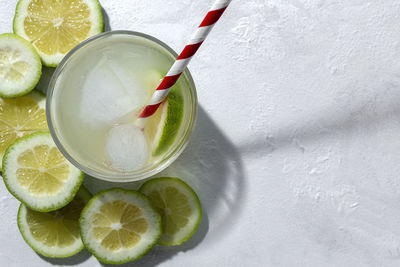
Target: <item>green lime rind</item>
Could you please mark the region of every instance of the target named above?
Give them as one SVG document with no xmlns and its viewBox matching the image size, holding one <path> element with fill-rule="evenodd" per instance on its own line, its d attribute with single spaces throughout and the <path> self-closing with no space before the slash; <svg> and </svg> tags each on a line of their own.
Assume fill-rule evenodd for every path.
<svg viewBox="0 0 400 267">
<path fill-rule="evenodd" d="M 182 237 L 177 239 L 173 236 L 163 233 L 158 243 L 159 245 L 168 246 L 172 246 L 179 245 L 189 240 L 191 236 L 195 233 L 201 221 L 202 215 L 202 209 L 200 201 L 197 195 L 193 189 L 186 183 L 179 178 L 171 177 L 161 177 L 148 180 L 140 187 L 139 191 L 148 196 L 159 211 L 160 214 L 164 214 L 163 208 L 156 205 L 157 201 L 156 201 L 149 195 L 152 191 L 158 188 L 164 188 L 170 186 L 177 188 L 179 192 L 186 191 L 184 193 L 194 205 L 189 206 L 194 210 L 194 214 L 190 216 L 197 216 L 197 218 L 191 226 L 186 230 L 187 234 L 183 235 Z M 166 222 L 163 218 L 163 229 L 165 229 L 165 224 Z"/>
<path fill-rule="evenodd" d="M 99 261 L 106 264 L 121 264 L 140 259 L 146 254 L 147 254 L 150 249 L 156 245 L 162 233 L 161 226 L 162 228 L 161 217 L 157 210 L 147 196 L 137 191 L 132 190 L 128 190 L 120 188 L 113 188 L 98 192 L 97 194 L 92 197 L 82 210 L 79 222 L 82 241 L 88 251 L 92 253 L 96 258 Z M 100 253 L 95 248 L 90 245 L 91 237 L 89 232 L 91 224 L 92 224 L 91 219 L 88 215 L 94 207 L 97 201 L 103 201 L 100 199 L 107 199 L 107 201 L 118 200 L 118 198 L 113 199 L 113 195 L 117 195 L 119 194 L 123 194 L 133 198 L 138 198 L 144 201 L 147 207 L 140 207 L 141 209 L 148 208 L 151 212 L 157 219 L 154 225 L 149 224 L 149 228 L 152 227 L 156 230 L 157 234 L 153 237 L 153 241 L 143 250 L 135 253 L 138 255 L 112 260 L 108 259 L 104 252 Z M 114 254 L 111 251 L 110 254 Z"/>
<path fill-rule="evenodd" d="M 160 140 L 157 146 L 153 151 L 153 156 L 157 156 L 160 155 L 169 149 L 170 146 L 172 145 L 176 138 L 183 120 L 184 108 L 184 102 L 182 94 L 179 86 L 175 85 L 170 92 L 168 96 L 167 105 L 168 103 L 167 113 L 163 128 L 162 134 L 159 140 Z"/>
<path fill-rule="evenodd" d="M 26 57 L 30 57 L 32 65 L 31 64 L 29 72 L 34 73 L 33 77 L 30 81 L 26 81 L 25 80 L 26 84 L 20 86 L 23 88 L 13 88 L 13 91 L 17 92 L 4 92 L 5 89 L 0 86 L 0 96 L 4 98 L 13 98 L 25 95 L 32 91 L 35 87 L 39 81 L 41 76 L 42 70 L 42 64 L 39 55 L 36 50 L 31 43 L 22 38 L 16 34 L 12 33 L 5 33 L 0 35 L 0 41 L 7 39 L 7 38 L 13 42 L 15 41 L 19 43 L 27 49 L 27 50 L 20 52 L 26 53 L 30 53 L 30 55 L 25 55 Z M 27 76 L 26 74 L 24 80 Z"/>
<path fill-rule="evenodd" d="M 28 16 L 27 12 L 27 8 L 29 4 L 32 0 L 19 0 L 17 4 L 13 21 L 13 32 L 28 40 L 30 39 L 26 34 L 24 28 L 24 19 Z M 90 21 L 93 25 L 87 37 L 88 38 L 101 33 L 104 31 L 104 21 L 101 4 L 98 0 L 82 0 L 92 8 L 91 11 L 93 11 L 93 20 Z M 61 61 L 63 57 L 56 56 L 52 55 L 48 55 L 38 50 L 38 53 L 44 66 L 49 67 L 57 67 Z"/>
<path fill-rule="evenodd" d="M 74 245 L 77 247 L 73 249 L 64 248 L 60 249 L 60 251 L 56 253 L 51 251 L 54 247 L 49 248 L 44 245 L 41 246 L 38 241 L 34 239 L 27 224 L 25 220 L 26 218 L 26 214 L 28 207 L 21 203 L 18 210 L 17 221 L 18 227 L 21 234 L 26 243 L 37 253 L 46 257 L 53 258 L 65 258 L 73 256 L 81 251 L 85 248 L 83 243 L 79 237 L 80 244 Z M 90 200 L 91 196 L 90 192 L 83 186 L 81 186 L 78 192 L 74 198 L 78 197 L 82 199 L 85 204 Z"/>
<path fill-rule="evenodd" d="M 87 188 L 83 185 L 81 185 L 76 195 L 77 196 L 84 199 L 85 203 L 86 206 L 87 203 L 93 196 Z"/>
<path fill-rule="evenodd" d="M 74 176 L 75 181 L 70 190 L 64 194 L 66 196 L 59 200 L 53 200 L 55 203 L 52 202 L 52 199 L 45 201 L 47 203 L 40 206 L 31 204 L 27 198 L 20 193 L 16 192 L 21 189 L 15 187 L 17 186 L 13 186 L 11 180 L 17 178 L 13 174 L 13 170 L 9 168 L 9 160 L 10 156 L 19 145 L 23 145 L 24 142 L 29 142 L 30 139 L 38 137 L 46 137 L 51 138 L 51 135 L 49 131 L 39 131 L 32 134 L 23 137 L 18 139 L 12 144 L 8 147 L 4 155 L 2 165 L 2 172 L 3 180 L 8 190 L 13 196 L 30 209 L 41 212 L 47 212 L 54 211 L 61 208 L 65 206 L 72 201 L 79 189 L 82 184 L 84 177 L 84 173 L 74 167 L 75 171 L 78 175 Z M 71 180 L 71 177 L 67 178 Z"/>
<path fill-rule="evenodd" d="M 100 4 L 99 0 L 95 0 L 97 3 L 97 12 L 99 15 L 99 22 L 97 32 L 98 30 L 98 34 L 104 32 L 105 28 L 104 20 L 103 15 L 101 4 Z"/>
</svg>

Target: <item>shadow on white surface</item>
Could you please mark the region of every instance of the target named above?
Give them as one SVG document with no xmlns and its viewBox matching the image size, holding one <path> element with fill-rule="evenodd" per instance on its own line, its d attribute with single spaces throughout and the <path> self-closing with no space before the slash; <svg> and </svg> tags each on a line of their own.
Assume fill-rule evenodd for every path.
<svg viewBox="0 0 400 267">
<path fill-rule="evenodd" d="M 343 99 L 331 106 L 325 107 L 321 110 L 317 110 L 313 113 L 297 117 L 294 121 L 290 121 L 272 129 L 264 128 L 265 138 L 249 139 L 238 145 L 238 150 L 253 154 L 260 153 L 270 154 L 276 150 L 294 145 L 303 152 L 305 149 L 304 144 L 327 139 L 333 137 L 348 137 L 356 134 L 367 135 L 371 132 L 375 131 L 386 124 L 396 124 L 400 117 L 400 90 L 400 78 L 397 84 L 393 85 L 389 84 L 381 87 L 372 87 L 374 90 L 373 95 L 364 97 L 361 93 L 350 96 L 342 96 Z"/>
<path fill-rule="evenodd" d="M 179 253 L 183 253 L 192 249 L 193 249 L 202 242 L 206 235 L 208 231 L 209 224 L 207 215 L 203 213 L 202 221 L 196 233 L 186 242 L 181 245 L 177 246 L 167 247 L 157 245 L 153 248 L 142 258 L 135 261 L 120 265 L 104 264 L 101 263 L 102 266 L 107 267 L 117 266 L 124 267 L 132 266 L 147 267 L 151 267 L 156 266 L 170 259 L 175 255 Z"/>
<path fill-rule="evenodd" d="M 50 258 L 37 254 L 39 257 L 53 265 L 70 266 L 77 265 L 82 263 L 89 259 L 91 256 L 90 252 L 89 252 L 85 249 L 83 250 L 77 254 L 71 257 L 65 258 Z"/>
<path fill-rule="evenodd" d="M 243 197 L 246 191 L 245 180 L 240 154 L 232 143 L 224 135 L 218 127 L 207 114 L 203 108 L 199 106 L 197 125 L 189 145 L 179 158 L 168 168 L 154 177 L 170 176 L 178 177 L 187 182 L 198 194 L 203 207 L 203 218 L 196 233 L 186 242 L 180 246 L 172 247 L 157 246 L 141 259 L 121 266 L 155 266 L 173 257 L 179 253 L 183 253 L 193 249 L 198 246 L 204 241 L 211 242 L 218 242 L 232 230 L 242 211 Z M 85 186 L 93 193 L 113 187 L 121 187 L 129 189 L 137 189 L 144 181 L 128 183 L 112 183 L 98 180 L 87 176 L 84 182 Z"/>
<path fill-rule="evenodd" d="M 104 27 L 104 32 L 109 31 L 111 31 L 111 25 L 110 27 L 109 17 L 107 13 L 103 7 L 101 8 L 102 10 L 103 19 Z"/>
</svg>

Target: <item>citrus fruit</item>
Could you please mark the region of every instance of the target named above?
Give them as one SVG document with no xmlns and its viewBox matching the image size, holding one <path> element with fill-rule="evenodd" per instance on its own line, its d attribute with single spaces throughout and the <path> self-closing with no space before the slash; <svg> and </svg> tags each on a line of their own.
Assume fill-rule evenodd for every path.
<svg viewBox="0 0 400 267">
<path fill-rule="evenodd" d="M 158 156 L 168 150 L 168 149 L 175 140 L 183 119 L 184 105 L 184 101 L 178 85 L 175 85 L 168 94 L 168 98 L 164 101 L 155 113 L 151 116 L 146 124 L 144 131 L 152 150 L 152 156 Z M 154 71 L 151 76 L 156 85 L 153 89 L 156 89 L 162 78 L 161 74 L 156 75 Z"/>
<path fill-rule="evenodd" d="M 57 148 L 49 132 L 37 132 L 16 140 L 6 151 L 3 160 L 3 179 L 9 191 L 19 200 L 24 204 L 31 209 L 44 212 L 56 210 L 66 205 L 72 200 L 79 188 L 83 180 L 83 173 L 68 162 Z"/>
<path fill-rule="evenodd" d="M 103 191 L 94 196 L 83 209 L 80 220 L 81 236 L 86 248 L 100 261 L 105 263 L 116 264 L 123 263 L 137 259 L 144 255 L 148 250 L 156 244 L 161 234 L 161 220 L 160 216 L 146 196 L 138 192 L 116 188 Z"/>
<path fill-rule="evenodd" d="M 23 95 L 28 93 L 34 89 L 40 78 L 42 65 L 39 57 L 34 47 L 27 41 L 15 34 L 6 33 L 0 35 L 0 96 L 9 98 Z"/>
<path fill-rule="evenodd" d="M 47 124 L 45 110 L 46 99 L 44 95 L 35 90 L 28 94 L 21 97 L 8 99 L 4 98 L 0 98 L 0 165 L 1 165 L 3 156 L 5 151 L 8 147 L 11 144 L 18 138 L 37 131 L 47 129 Z"/>
<path fill-rule="evenodd" d="M 68 52 L 82 41 L 103 31 L 103 20 L 101 8 L 98 0 L 20 0 L 17 6 L 13 24 L 14 32 L 32 43 L 37 50 L 45 66 L 54 67 L 58 65 L 62 59 Z"/>
<path fill-rule="evenodd" d="M 148 196 L 159 212 L 162 216 L 163 233 L 159 241 L 159 244 L 169 246 L 181 244 L 190 238 L 196 230 L 201 220 L 202 211 L 199 199 L 195 192 L 184 182 L 177 178 L 172 178 L 167 177 L 163 178 L 157 178 L 149 180 L 142 185 L 139 191 Z"/>
<path fill-rule="evenodd" d="M 66 206 L 57 211 L 47 212 L 40 212 L 32 210 L 23 204 L 21 204 L 18 213 L 18 226 L 21 233 L 26 242 L 30 245 L 32 249 L 43 256 L 56 258 L 63 257 L 69 257 L 81 251 L 84 247 L 80 237 L 79 222 L 80 214 L 84 206 L 89 200 L 91 197 L 90 193 L 82 186 L 73 200 Z"/>
</svg>

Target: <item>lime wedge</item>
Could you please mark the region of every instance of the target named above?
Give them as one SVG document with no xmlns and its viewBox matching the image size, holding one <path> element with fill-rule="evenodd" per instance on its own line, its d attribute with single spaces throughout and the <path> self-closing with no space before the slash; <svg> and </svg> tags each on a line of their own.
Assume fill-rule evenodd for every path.
<svg viewBox="0 0 400 267">
<path fill-rule="evenodd" d="M 0 96 L 9 98 L 24 95 L 33 90 L 40 78 L 42 65 L 39 57 L 34 47 L 27 41 L 15 34 L 0 34 Z"/>
<path fill-rule="evenodd" d="M 148 250 L 156 244 L 161 234 L 161 218 L 146 196 L 138 192 L 116 188 L 100 192 L 94 196 L 85 207 L 81 215 L 80 222 L 81 234 L 83 242 L 88 250 L 101 262 L 112 264 L 118 264 L 128 262 L 139 258 L 145 254 Z"/>
<path fill-rule="evenodd" d="M 3 160 L 3 179 L 9 191 L 19 200 L 29 208 L 38 211 L 44 212 L 56 210 L 66 205 L 72 200 L 82 183 L 84 174 L 65 159 L 55 145 L 49 132 L 37 132 L 19 139 L 11 145 L 6 151 Z"/>
<path fill-rule="evenodd" d="M 4 153 L 8 146 L 14 142 L 17 138 L 42 130 L 48 130 L 45 111 L 45 105 L 46 99 L 44 95 L 35 90 L 28 94 L 22 97 L 7 99 L 0 98 L 0 164 L 1 166 Z"/>
<path fill-rule="evenodd" d="M 91 197 L 90 193 L 83 187 L 81 187 L 74 199 L 66 206 L 59 210 L 45 213 L 32 210 L 27 207 L 23 204 L 21 204 L 18 212 L 18 227 L 23 237 L 30 247 L 41 255 L 54 258 L 67 257 L 71 256 L 81 251 L 84 247 L 80 237 L 79 222 L 80 214 L 84 206 L 89 200 Z"/>
<path fill-rule="evenodd" d="M 146 124 L 144 131 L 152 150 L 152 154 L 154 157 L 160 155 L 168 150 L 175 140 L 179 131 L 179 128 L 183 120 L 184 102 L 179 86 L 175 85 L 171 90 L 166 101 L 159 107 L 155 114 L 151 116 Z M 155 81 L 151 84 L 156 84 L 155 90 L 163 77 L 158 73 L 154 71 L 148 76 Z"/>
<path fill-rule="evenodd" d="M 92 36 L 103 32 L 103 20 L 101 8 L 98 0 L 64 0 L 60 1 L 36 0 L 20 0 L 17 6 L 13 24 L 14 32 L 32 43 L 37 50 L 45 66 L 53 67 L 57 66 L 65 55 L 73 48 L 81 42 Z"/>
<path fill-rule="evenodd" d="M 142 185 L 139 191 L 148 196 L 159 212 L 162 216 L 163 233 L 159 241 L 159 245 L 171 246 L 181 244 L 189 239 L 195 232 L 201 220 L 202 211 L 201 210 L 201 205 L 198 197 L 194 191 L 186 183 L 179 179 L 166 177 L 167 178 L 157 178 L 149 180 Z"/>
</svg>

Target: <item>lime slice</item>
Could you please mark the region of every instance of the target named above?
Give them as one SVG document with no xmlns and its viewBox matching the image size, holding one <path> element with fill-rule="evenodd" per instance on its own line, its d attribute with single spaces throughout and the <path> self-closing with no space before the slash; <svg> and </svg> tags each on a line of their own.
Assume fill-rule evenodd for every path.
<svg viewBox="0 0 400 267">
<path fill-rule="evenodd" d="M 195 232 L 201 220 L 202 211 L 199 199 L 195 192 L 184 182 L 177 178 L 157 178 L 149 180 L 142 185 L 139 191 L 148 196 L 156 207 L 162 216 L 163 233 L 159 241 L 159 245 L 171 246 L 180 244 L 188 240 Z"/>
<path fill-rule="evenodd" d="M 179 128 L 183 119 L 184 105 L 184 101 L 179 87 L 175 85 L 170 92 L 167 99 L 149 119 L 145 127 L 144 131 L 152 150 L 152 156 L 158 156 L 167 151 L 169 147 L 173 144 L 179 131 Z M 156 82 L 152 83 L 157 85 L 153 89 L 155 89 L 161 81 L 162 77 L 159 73 L 152 72 L 149 77 Z"/>
<path fill-rule="evenodd" d="M 20 0 L 17 6 L 13 24 L 14 32 L 32 43 L 39 53 L 44 65 L 51 67 L 57 66 L 65 55 L 73 48 L 81 42 L 92 36 L 102 32 L 103 30 L 103 20 L 101 8 L 98 0 L 59 0 L 55 1 L 41 0 Z"/>
<path fill-rule="evenodd" d="M 38 211 L 44 212 L 56 210 L 66 205 L 72 200 L 82 183 L 84 174 L 65 159 L 54 143 L 49 132 L 37 132 L 19 139 L 6 150 L 3 160 L 3 179 L 9 191 L 19 200 L 29 208 Z"/>
<path fill-rule="evenodd" d="M 152 247 L 156 244 L 161 234 L 161 218 L 146 196 L 138 192 L 116 188 L 100 192 L 94 196 L 85 207 L 81 215 L 80 222 L 81 234 L 83 242 L 88 250 L 100 261 L 105 263 L 116 264 L 123 263 L 137 259 L 144 255 Z"/>
<path fill-rule="evenodd" d="M 23 95 L 33 90 L 40 78 L 42 65 L 39 57 L 34 47 L 27 41 L 15 34 L 0 34 L 0 96 L 9 98 Z"/>
<path fill-rule="evenodd" d="M 1 166 L 4 153 L 8 146 L 14 142 L 18 138 L 40 130 L 47 130 L 47 124 L 45 110 L 46 99 L 44 95 L 36 91 L 32 91 L 31 93 L 22 97 L 7 99 L 0 98 L 0 164 Z"/>
<path fill-rule="evenodd" d="M 79 222 L 80 214 L 84 206 L 89 200 L 91 197 L 90 193 L 83 187 L 81 187 L 74 199 L 66 206 L 59 210 L 45 213 L 32 210 L 27 207 L 23 204 L 21 204 L 18 212 L 18 227 L 23 237 L 30 247 L 38 253 L 44 256 L 53 258 L 68 257 L 80 252 L 84 247 L 80 237 Z"/>
</svg>

